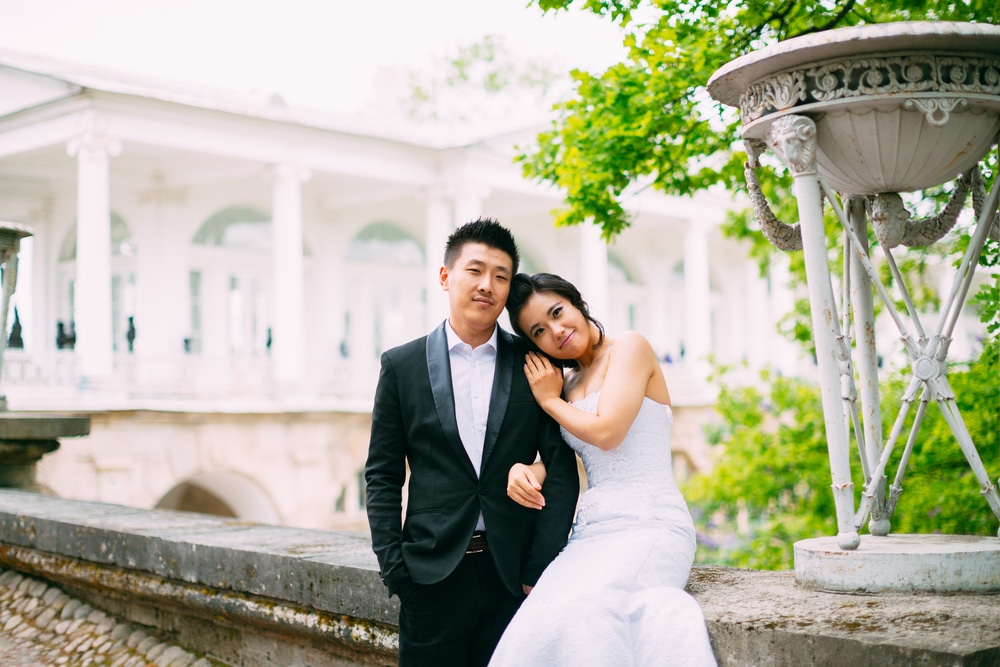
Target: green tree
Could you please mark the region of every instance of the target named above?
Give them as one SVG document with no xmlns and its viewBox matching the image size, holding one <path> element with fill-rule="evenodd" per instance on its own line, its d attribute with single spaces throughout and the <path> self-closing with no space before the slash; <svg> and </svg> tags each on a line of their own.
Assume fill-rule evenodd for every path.
<svg viewBox="0 0 1000 667">
<path fill-rule="evenodd" d="M 400 101 L 409 118 L 422 123 L 465 124 L 487 122 L 508 116 L 519 108 L 542 108 L 552 103 L 559 91 L 557 84 L 561 77 L 549 65 L 536 61 L 521 62 L 513 59 L 503 39 L 494 35 L 487 35 L 480 40 L 460 48 L 454 56 L 437 59 L 430 69 L 413 70 L 407 73 L 408 83 L 405 95 Z"/>
<path fill-rule="evenodd" d="M 556 213 L 556 225 L 572 225 L 591 220 L 601 225 L 607 240 L 628 227 L 627 199 L 638 189 L 652 187 L 671 195 L 684 195 L 715 186 L 735 193 L 746 190 L 742 167 L 746 159 L 739 137 L 739 120 L 735 112 L 710 99 L 705 87 L 711 75 L 721 66 L 745 53 L 794 37 L 845 26 L 911 20 L 1000 22 L 1000 5 L 992 0 L 959 0 L 946 4 L 923 0 L 802 0 L 730 2 L 711 0 L 532 0 L 543 12 L 581 10 L 604 16 L 623 27 L 628 58 L 598 74 L 574 70 L 575 94 L 555 106 L 556 115 L 549 129 L 540 134 L 535 145 L 521 148 L 518 158 L 527 178 L 551 182 L 565 192 L 565 207 Z M 791 178 L 773 162 L 762 164 L 758 174 L 765 195 L 780 220 L 796 222 L 796 201 L 789 195 Z M 932 257 L 961 255 L 969 239 L 960 233 L 926 249 L 899 252 L 896 258 L 904 275 L 921 275 Z M 759 232 L 751 210 L 732 214 L 722 233 L 746 241 L 764 270 L 774 250 Z M 812 341 L 807 303 L 803 297 L 782 324 L 785 334 L 809 347 Z M 911 211 L 942 204 L 953 186 L 949 184 L 905 197 Z M 976 302 L 987 321 L 1000 305 L 1000 280 L 977 295 Z M 800 283 L 805 281 L 801 253 L 791 254 L 791 274 Z M 997 244 L 990 241 L 979 264 L 997 267 Z M 991 184 L 998 168 L 995 151 L 986 158 L 986 181 Z M 839 239 L 839 223 L 827 208 L 828 239 Z M 937 296 L 929 289 L 913 294 L 918 306 L 933 303 Z M 831 266 L 835 276 L 841 267 L 840 249 L 831 250 Z M 891 288 L 893 280 L 884 267 L 883 281 Z"/>
<path fill-rule="evenodd" d="M 836 534 L 836 524 L 819 393 L 815 387 L 800 380 L 763 373 L 763 388 L 722 386 L 715 408 L 720 421 L 708 431 L 708 440 L 719 456 L 710 474 L 693 476 L 682 488 L 692 510 L 701 542 L 697 554 L 698 562 L 767 569 L 788 567 L 791 562 L 791 545 L 796 539 Z"/>
<path fill-rule="evenodd" d="M 564 189 L 566 208 L 558 213 L 557 224 L 576 224 L 589 219 L 601 225 L 608 239 L 629 225 L 629 218 L 623 203 L 635 187 L 652 187 L 669 194 L 683 195 L 718 184 L 731 191 L 745 189 L 742 166 L 746 155 L 730 149 L 739 132 L 736 113 L 711 100 L 704 89 L 714 70 L 743 54 L 786 39 L 836 27 L 904 20 L 950 20 L 995 23 L 1000 19 L 1000 5 L 993 0 L 958 0 L 947 3 L 924 0 L 753 0 L 742 2 L 707 0 L 531 0 L 545 12 L 575 8 L 607 17 L 623 27 L 628 58 L 598 74 L 574 70 L 575 94 L 556 106 L 557 117 L 533 147 L 522 147 L 521 157 L 526 177 L 550 182 Z"/>
<path fill-rule="evenodd" d="M 533 146 L 521 147 L 519 159 L 528 178 L 550 182 L 565 191 L 565 207 L 557 213 L 557 225 L 596 221 L 608 240 L 628 227 L 627 199 L 638 189 L 649 187 L 677 196 L 712 187 L 745 192 L 743 147 L 737 144 L 739 120 L 735 112 L 709 99 L 705 87 L 713 72 L 736 57 L 779 41 L 836 27 L 907 20 L 999 21 L 1000 5 L 993 0 L 958 0 L 946 4 L 924 0 L 800 0 L 729 2 L 712 0 L 532 0 L 542 11 L 583 10 L 604 16 L 623 27 L 628 57 L 600 74 L 574 70 L 575 94 L 555 106 L 556 118 Z M 684 489 L 707 543 L 698 553 L 701 561 L 758 567 L 789 567 L 793 540 L 837 533 L 821 405 L 817 388 L 803 381 L 765 374 L 760 388 L 728 387 L 723 373 L 717 410 L 720 420 L 708 435 L 720 454 L 711 475 L 692 478 Z M 965 458 L 937 409 L 931 406 L 911 456 L 892 531 L 996 534 L 996 521 L 983 500 Z M 970 431 L 989 472 L 995 475 L 1000 463 L 1000 410 L 998 354 L 1000 275 L 973 299 L 989 332 L 981 357 L 970 366 L 951 369 L 950 379 Z M 788 175 L 773 162 L 759 171 L 762 188 L 779 218 L 794 223 L 797 215 Z M 919 276 L 933 255 L 958 258 L 968 245 L 968 229 L 924 250 L 901 252 L 896 256 L 904 275 Z M 731 217 L 723 232 L 747 241 L 763 269 L 775 252 L 757 230 L 751 212 L 736 212 Z M 784 323 L 787 334 L 808 346 L 813 338 L 804 299 Z M 911 211 L 941 204 L 951 185 L 907 196 Z M 883 388 L 883 416 L 897 413 L 902 378 L 889 378 Z M 979 264 L 996 268 L 1000 254 L 996 242 L 988 243 Z M 791 254 L 792 276 L 805 281 L 801 253 Z M 997 174 L 996 153 L 988 157 L 985 176 L 989 185 Z M 933 303 L 937 296 L 928 289 L 913 295 L 919 306 Z M 842 250 L 831 247 L 831 267 L 838 272 Z M 839 223 L 828 215 L 828 237 L 833 244 Z M 854 460 L 855 487 L 861 489 L 860 465 Z M 906 439 L 893 450 L 893 472 Z M 891 288 L 892 277 L 883 272 L 882 279 Z"/>
<path fill-rule="evenodd" d="M 802 380 L 764 374 L 762 388 L 722 386 L 716 409 L 720 420 L 707 434 L 719 455 L 711 474 L 695 476 L 684 485 L 684 494 L 691 506 L 702 538 L 698 553 L 698 562 L 778 570 L 792 566 L 792 544 L 799 539 L 837 534 L 821 402 L 817 387 Z M 996 521 L 980 493 L 980 486 L 938 408 L 930 405 L 901 483 L 903 489 L 892 522 L 892 533 L 926 533 L 996 535 Z M 987 469 L 995 475 L 1000 468 L 1000 400 L 996 385 L 1000 372 L 1000 344 L 994 339 L 974 365 L 954 368 L 949 376 L 966 424 Z M 883 385 L 883 414 L 894 416 L 899 411 L 903 380 L 896 376 Z M 892 484 L 916 409 L 911 409 L 904 434 L 893 450 L 886 476 Z M 859 491 L 864 482 L 856 451 L 851 455 L 854 487 Z"/>
</svg>

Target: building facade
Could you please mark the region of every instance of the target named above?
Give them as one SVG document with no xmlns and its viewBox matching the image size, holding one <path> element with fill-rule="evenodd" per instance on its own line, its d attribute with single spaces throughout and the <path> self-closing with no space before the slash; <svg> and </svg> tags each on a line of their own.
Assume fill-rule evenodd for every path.
<svg viewBox="0 0 1000 667">
<path fill-rule="evenodd" d="M 678 412 L 673 445 L 679 474 L 708 465 L 699 426 L 709 416 L 708 358 L 753 369 L 771 365 L 793 372 L 801 364 L 796 352 L 774 334 L 776 320 L 790 309 L 791 298 L 779 273 L 763 279 L 743 248 L 717 229 L 733 203 L 727 196 L 702 195 L 681 199 L 644 191 L 631 199 L 634 223 L 608 246 L 594 227 L 555 228 L 550 212 L 561 204 L 559 191 L 524 179 L 512 157 L 539 130 L 444 137 L 430 130 L 381 126 L 372 119 L 343 119 L 284 107 L 278 100 L 259 100 L 147 82 L 9 53 L 0 56 L 0 219 L 29 225 L 35 234 L 22 243 L 14 306 L 24 346 L 7 350 L 2 385 L 12 409 L 88 413 L 95 424 L 90 437 L 69 441 L 40 464 L 39 479 L 64 496 L 142 506 L 193 509 L 303 527 L 355 526 L 363 517 L 362 471 L 380 352 L 426 332 L 445 317 L 447 301 L 436 280 L 446 237 L 457 225 L 480 216 L 493 217 L 513 230 L 523 254 L 522 270 L 556 272 L 574 281 L 610 332 L 636 328 L 646 334 L 662 359 Z"/>
</svg>

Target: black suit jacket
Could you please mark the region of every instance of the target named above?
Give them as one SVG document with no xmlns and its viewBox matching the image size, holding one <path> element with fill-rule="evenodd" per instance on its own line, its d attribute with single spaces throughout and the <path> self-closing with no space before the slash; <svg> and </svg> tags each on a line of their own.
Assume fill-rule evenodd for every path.
<svg viewBox="0 0 1000 667">
<path fill-rule="evenodd" d="M 453 571 L 463 557 L 481 511 L 485 520 L 491 554 L 504 585 L 516 596 L 523 596 L 521 584 L 534 585 L 544 568 L 565 545 L 580 489 L 575 454 L 562 440 L 557 425 L 537 406 L 523 372 L 526 343 L 499 328 L 495 375 L 479 479 L 461 442 L 455 414 L 445 323 L 426 336 L 383 353 L 375 397 L 369 452 L 365 470 L 367 513 L 381 576 L 391 596 L 410 582 L 426 585 L 440 581 Z M 542 511 L 523 508 L 505 495 L 509 469 L 516 462 L 531 464 L 539 453 L 547 468 L 545 487 L 546 506 Z M 410 472 L 405 521 L 400 514 L 408 463 Z"/>
</svg>

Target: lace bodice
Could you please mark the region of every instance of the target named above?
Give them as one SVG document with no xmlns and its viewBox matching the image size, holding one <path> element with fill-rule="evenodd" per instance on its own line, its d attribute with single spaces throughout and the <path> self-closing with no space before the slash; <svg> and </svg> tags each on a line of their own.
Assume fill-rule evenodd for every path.
<svg viewBox="0 0 1000 667">
<path fill-rule="evenodd" d="M 643 401 L 639 411 L 623 442 L 608 452 L 585 442 L 562 429 L 563 438 L 582 458 L 586 472 L 588 488 L 579 505 L 576 524 L 577 531 L 588 523 L 610 520 L 637 520 L 664 519 L 690 526 L 690 514 L 674 480 L 670 447 L 670 431 L 673 417 L 671 409 L 646 397 Z M 577 408 L 591 413 L 596 412 L 600 392 L 594 392 L 583 399 L 572 403 Z"/>
<path fill-rule="evenodd" d="M 670 430 L 672 422 L 671 408 L 644 397 L 640 410 L 621 445 L 609 451 L 602 450 L 581 440 L 562 428 L 563 439 L 582 457 L 590 489 L 609 481 L 627 480 L 631 483 L 673 483 L 670 449 Z M 572 403 L 575 408 L 591 413 L 596 412 L 600 392 L 594 392 L 583 399 Z"/>
</svg>

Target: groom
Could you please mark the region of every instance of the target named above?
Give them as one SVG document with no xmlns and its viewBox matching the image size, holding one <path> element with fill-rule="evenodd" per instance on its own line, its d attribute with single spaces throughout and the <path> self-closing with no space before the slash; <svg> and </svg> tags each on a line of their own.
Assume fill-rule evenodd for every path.
<svg viewBox="0 0 1000 667">
<path fill-rule="evenodd" d="M 565 545 L 579 491 L 575 454 L 562 442 L 558 427 L 535 403 L 523 371 L 527 345 L 496 325 L 520 259 L 512 234 L 493 220 L 482 218 L 459 227 L 448 239 L 438 279 L 449 300 L 449 317 L 428 335 L 383 353 L 374 403 L 369 453 L 365 471 L 369 523 L 382 579 L 391 595 L 399 595 L 399 665 L 406 666 L 460 667 L 485 665 L 509 620 L 547 565 Z M 506 496 L 507 473 L 514 462 L 532 463 L 538 454 L 547 465 L 546 506 L 540 513 L 521 507 Z M 407 466 L 410 474 L 405 505 L 405 521 L 401 518 Z"/>
</svg>

